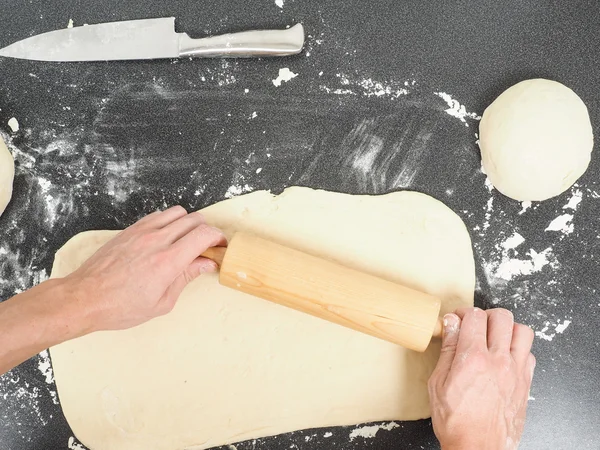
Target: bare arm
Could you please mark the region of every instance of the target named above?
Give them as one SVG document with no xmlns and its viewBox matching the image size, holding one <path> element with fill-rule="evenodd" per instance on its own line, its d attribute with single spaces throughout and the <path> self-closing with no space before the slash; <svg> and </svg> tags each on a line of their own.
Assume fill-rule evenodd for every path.
<svg viewBox="0 0 600 450">
<path fill-rule="evenodd" d="M 64 341 L 78 337 L 92 331 L 91 321 L 84 309 L 78 308 L 68 287 L 62 280 L 49 280 L 24 293 L 18 295 L 0 304 L 0 373 L 4 373 L 44 349 Z"/>
<path fill-rule="evenodd" d="M 175 207 L 168 210 L 151 214 L 122 232 L 100 249 L 80 268 L 65 278 L 49 280 L 0 304 L 0 375 L 48 347 L 96 331 L 130 328 L 171 311 L 184 287 L 199 275 L 216 269 L 215 263 L 200 256 L 208 247 L 226 245 L 226 239 L 220 231 L 207 225 L 199 213 L 188 214 L 182 207 Z"/>
</svg>

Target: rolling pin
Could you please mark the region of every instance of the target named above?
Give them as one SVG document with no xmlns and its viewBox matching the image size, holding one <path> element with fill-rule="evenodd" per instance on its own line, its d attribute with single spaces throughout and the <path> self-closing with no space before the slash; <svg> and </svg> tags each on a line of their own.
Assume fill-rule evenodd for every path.
<svg viewBox="0 0 600 450">
<path fill-rule="evenodd" d="M 207 250 L 202 256 L 212 259 L 220 266 L 219 281 L 224 286 L 259 297 L 417 351 L 424 352 L 433 336 L 440 336 L 442 328 L 439 314 L 441 303 L 439 298 L 427 294 L 272 242 L 244 232 L 237 232 L 226 247 L 215 247 Z"/>
</svg>

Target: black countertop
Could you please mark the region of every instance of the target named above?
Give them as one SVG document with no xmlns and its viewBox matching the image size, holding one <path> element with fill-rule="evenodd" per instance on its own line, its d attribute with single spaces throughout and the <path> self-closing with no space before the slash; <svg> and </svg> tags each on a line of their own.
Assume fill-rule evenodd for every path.
<svg viewBox="0 0 600 450">
<path fill-rule="evenodd" d="M 0 220 L 0 298 L 5 299 L 47 278 L 55 251 L 71 236 L 86 229 L 123 228 L 145 213 L 177 203 L 193 210 L 243 192 L 266 189 L 276 193 L 293 184 L 352 193 L 376 194 L 401 189 L 419 190 L 442 200 L 463 218 L 472 235 L 477 268 L 476 304 L 483 307 L 504 306 L 537 331 L 534 349 L 538 362 L 522 449 L 600 449 L 598 328 L 600 243 L 596 223 L 600 213 L 599 158 L 594 153 L 589 170 L 573 188 L 557 198 L 527 207 L 486 187 L 477 146 L 477 116 L 500 92 L 521 79 L 543 77 L 563 82 L 580 95 L 588 107 L 597 136 L 600 110 L 600 26 L 600 3 L 593 0 L 570 1 L 347 1 L 285 0 L 281 9 L 271 0 L 256 2 L 157 1 L 97 2 L 66 1 L 18 3 L 0 0 L 0 47 L 41 32 L 86 23 L 168 16 L 177 16 L 177 28 L 195 37 L 255 28 L 281 28 L 301 21 L 307 32 L 307 48 L 300 56 L 265 60 L 197 60 L 56 64 L 0 59 L 0 131 L 17 159 L 14 199 Z M 14 450 L 79 448 L 60 410 L 47 357 L 38 356 L 0 378 L 0 448 Z M 438 449 L 429 421 L 403 422 L 390 431 L 380 430 L 374 438 L 349 437 L 356 427 L 304 431 L 236 445 L 238 449 Z M 298 76 L 276 88 L 271 81 L 286 66 Z M 556 217 L 573 216 L 568 225 L 557 231 L 544 231 Z M 16 116 L 22 129 L 12 134 L 6 124 Z M 525 239 L 516 249 L 509 248 L 515 232 Z"/>
</svg>

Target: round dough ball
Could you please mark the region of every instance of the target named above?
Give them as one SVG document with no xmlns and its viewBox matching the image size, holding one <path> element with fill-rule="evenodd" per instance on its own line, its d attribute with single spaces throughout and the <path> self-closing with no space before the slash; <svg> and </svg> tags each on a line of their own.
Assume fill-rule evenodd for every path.
<svg viewBox="0 0 600 450">
<path fill-rule="evenodd" d="M 14 161 L 12 156 L 1 137 L 0 138 L 0 215 L 3 213 L 11 198 L 14 174 Z"/>
<path fill-rule="evenodd" d="M 505 195 L 519 201 L 541 201 L 558 195 L 568 189 L 585 171 L 590 161 L 593 144 L 592 128 L 587 108 L 581 99 L 572 90 L 558 82 L 542 79 L 533 79 L 521 82 L 507 89 L 485 110 L 480 125 L 480 145 L 484 169 L 493 185 Z"/>
</svg>

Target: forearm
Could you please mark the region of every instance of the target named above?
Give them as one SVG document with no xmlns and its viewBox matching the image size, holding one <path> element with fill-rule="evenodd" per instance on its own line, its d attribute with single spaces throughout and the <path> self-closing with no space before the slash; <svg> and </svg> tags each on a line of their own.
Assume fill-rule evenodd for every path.
<svg viewBox="0 0 600 450">
<path fill-rule="evenodd" d="M 0 304 L 0 374 L 4 373 L 43 350 L 59 343 L 84 335 L 91 331 L 91 321 L 85 307 L 75 295 L 70 291 L 67 283 L 63 280 L 49 280 Z"/>
</svg>

